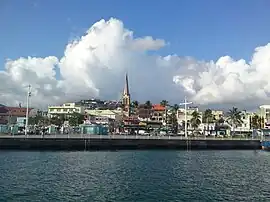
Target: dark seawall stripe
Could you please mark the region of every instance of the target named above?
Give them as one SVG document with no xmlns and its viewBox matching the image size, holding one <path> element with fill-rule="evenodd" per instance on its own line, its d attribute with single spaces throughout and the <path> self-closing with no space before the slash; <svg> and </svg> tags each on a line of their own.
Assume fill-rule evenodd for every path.
<svg viewBox="0 0 270 202">
<path fill-rule="evenodd" d="M 0 138 L 0 150 L 140 150 L 161 149 L 190 150 L 196 150 L 215 149 L 219 150 L 248 149 L 252 150 L 261 148 L 259 140 L 192 140 L 180 140 L 158 139 L 114 139 L 80 138 L 24 138 Z"/>
</svg>

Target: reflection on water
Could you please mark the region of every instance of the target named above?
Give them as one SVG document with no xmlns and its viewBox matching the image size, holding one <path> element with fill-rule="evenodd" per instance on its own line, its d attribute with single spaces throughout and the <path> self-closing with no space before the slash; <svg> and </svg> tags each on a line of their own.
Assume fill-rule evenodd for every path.
<svg viewBox="0 0 270 202">
<path fill-rule="evenodd" d="M 0 201 L 101 201 L 114 201 L 129 202 L 134 201 L 145 202 L 151 201 L 155 202 L 160 201 L 267 201 L 270 197 L 269 191 L 270 167 L 270 153 L 258 151 L 146 151 L 123 151 L 119 152 L 0 152 Z"/>
</svg>

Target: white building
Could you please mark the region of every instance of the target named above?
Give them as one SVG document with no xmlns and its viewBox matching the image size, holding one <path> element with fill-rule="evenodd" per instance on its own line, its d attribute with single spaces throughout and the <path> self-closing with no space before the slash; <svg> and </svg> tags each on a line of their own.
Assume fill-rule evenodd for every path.
<svg viewBox="0 0 270 202">
<path fill-rule="evenodd" d="M 243 112 L 242 110 L 241 117 L 242 123 L 235 128 L 235 131 L 243 132 L 247 132 L 251 130 L 251 119 L 252 113 L 247 112 L 244 110 Z"/>
<path fill-rule="evenodd" d="M 263 122 L 263 128 L 268 128 L 266 129 L 270 128 L 270 105 L 262 105 L 258 108 L 260 109 L 259 116 L 261 116 L 262 117 L 264 121 Z"/>
<path fill-rule="evenodd" d="M 185 108 L 179 108 L 177 111 L 177 116 L 178 124 L 181 125 L 184 123 L 185 119 Z M 189 122 L 192 118 L 192 116 L 193 118 L 192 113 L 195 111 L 199 113 L 201 120 L 202 118 L 202 114 L 197 107 L 188 107 L 187 110 L 187 122 Z M 189 128 L 191 128 L 190 125 Z"/>
<path fill-rule="evenodd" d="M 56 115 L 67 115 L 71 114 L 75 112 L 76 113 L 84 114 L 85 112 L 85 108 L 81 106 L 76 106 L 76 104 L 74 103 L 65 103 L 65 104 L 57 106 L 49 106 L 48 109 L 48 116 L 51 116 L 49 117 Z"/>
<path fill-rule="evenodd" d="M 86 114 L 91 115 L 89 116 L 102 117 L 106 117 L 110 119 L 112 119 L 116 121 L 118 121 L 122 120 L 122 113 L 123 115 L 122 110 L 85 110 Z"/>
</svg>

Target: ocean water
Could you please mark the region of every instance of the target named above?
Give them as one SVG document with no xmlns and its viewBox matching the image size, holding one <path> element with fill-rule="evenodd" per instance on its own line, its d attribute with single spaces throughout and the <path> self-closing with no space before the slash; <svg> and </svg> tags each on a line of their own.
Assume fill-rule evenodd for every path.
<svg viewBox="0 0 270 202">
<path fill-rule="evenodd" d="M 270 152 L 256 151 L 130 151 L 108 152 L 22 152 L 0 151 L 0 201 L 26 202 L 31 201 L 58 201 L 117 202 L 146 202 L 215 201 L 270 201 Z"/>
</svg>

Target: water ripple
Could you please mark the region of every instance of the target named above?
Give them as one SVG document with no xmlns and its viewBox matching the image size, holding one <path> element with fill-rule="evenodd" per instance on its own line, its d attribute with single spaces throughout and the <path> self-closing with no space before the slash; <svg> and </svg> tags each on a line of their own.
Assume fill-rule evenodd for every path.
<svg viewBox="0 0 270 202">
<path fill-rule="evenodd" d="M 122 151 L 120 152 L 0 152 L 0 201 L 14 201 L 18 202 L 39 201 L 69 201 L 118 202 L 151 202 L 168 201 L 172 202 L 193 201 L 270 201 L 269 189 L 270 173 L 270 153 L 249 151 Z"/>
</svg>

